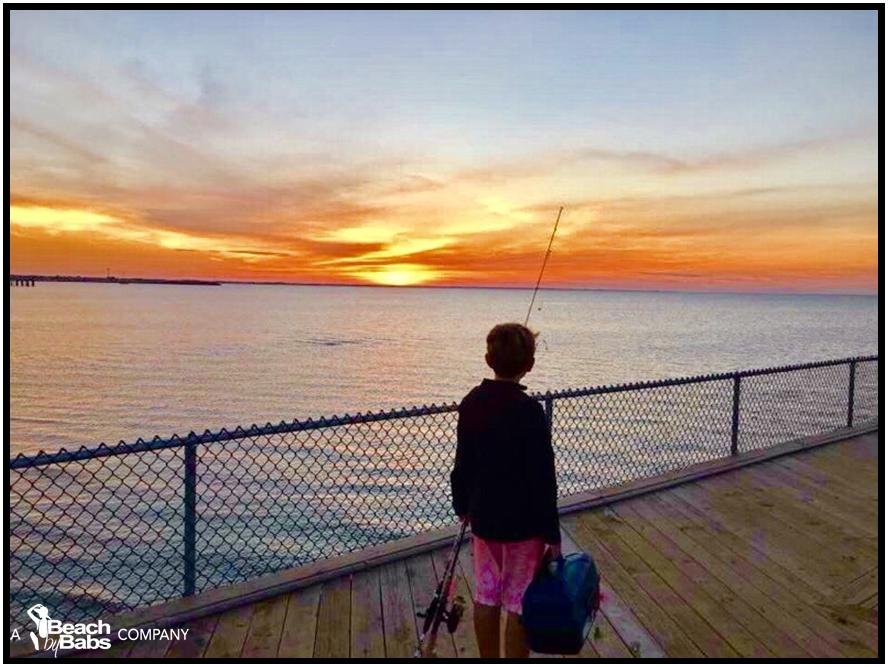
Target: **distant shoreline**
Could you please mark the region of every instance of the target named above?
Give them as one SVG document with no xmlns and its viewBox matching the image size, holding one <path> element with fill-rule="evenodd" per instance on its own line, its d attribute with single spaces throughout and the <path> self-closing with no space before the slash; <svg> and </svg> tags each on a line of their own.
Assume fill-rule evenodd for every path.
<svg viewBox="0 0 888 667">
<path fill-rule="evenodd" d="M 135 278 L 123 278 L 112 276 L 101 277 L 81 276 L 66 276 L 58 275 L 54 276 L 23 274 L 9 274 L 9 282 L 20 280 L 29 280 L 37 282 L 69 282 L 92 283 L 125 284 L 145 284 L 180 285 L 220 286 L 223 282 L 210 280 L 194 279 Z"/>
<path fill-rule="evenodd" d="M 9 273 L 8 282 L 19 280 L 33 280 L 37 282 L 66 282 L 112 284 L 187 285 L 196 286 L 249 285 L 312 287 L 348 287 L 398 289 L 486 289 L 525 291 L 532 289 L 532 285 L 523 286 L 517 285 L 392 285 L 356 283 L 226 280 L 146 278 L 125 278 L 113 276 L 80 276 Z M 541 285 L 539 290 L 558 291 L 608 292 L 633 293 L 720 294 L 755 295 L 765 296 L 772 295 L 799 296 L 844 296 L 877 297 L 879 293 L 851 292 L 802 292 L 780 291 L 755 291 L 683 289 L 575 287 L 547 286 Z"/>
</svg>

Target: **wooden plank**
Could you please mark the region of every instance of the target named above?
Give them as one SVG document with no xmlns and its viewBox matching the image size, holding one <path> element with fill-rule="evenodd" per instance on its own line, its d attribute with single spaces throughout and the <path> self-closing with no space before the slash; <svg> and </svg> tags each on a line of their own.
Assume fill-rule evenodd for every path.
<svg viewBox="0 0 888 667">
<path fill-rule="evenodd" d="M 820 600 L 827 600 L 835 595 L 839 572 L 833 566 L 828 573 L 821 570 L 821 563 L 813 561 L 811 557 L 797 549 L 798 543 L 794 542 L 798 537 L 782 525 L 776 525 L 764 512 L 752 510 L 741 502 L 732 502 L 732 498 L 726 496 L 722 488 L 702 487 L 694 484 L 674 489 L 675 494 L 703 510 L 709 515 L 715 517 L 731 530 L 805 581 L 813 591 L 819 591 Z"/>
<path fill-rule="evenodd" d="M 832 503 L 852 510 L 858 507 L 870 508 L 878 502 L 878 495 L 879 487 L 878 483 L 867 484 L 865 479 L 859 477 L 851 481 L 835 476 L 830 468 L 825 470 L 809 464 L 805 459 L 798 457 L 785 457 L 762 467 L 792 478 L 800 485 L 804 486 L 821 497 L 828 499 Z"/>
<path fill-rule="evenodd" d="M 216 626 L 204 653 L 205 658 L 236 658 L 240 656 L 247 634 L 254 609 L 252 605 L 246 605 L 231 609 L 219 615 Z"/>
<path fill-rule="evenodd" d="M 870 490 L 879 488 L 879 477 L 873 472 L 864 470 L 864 464 L 853 461 L 845 461 L 843 465 L 838 462 L 825 460 L 821 458 L 807 457 L 804 462 L 817 469 L 840 479 L 843 484 L 850 485 L 855 484 L 862 488 Z"/>
<path fill-rule="evenodd" d="M 709 485 L 705 490 L 699 487 L 677 490 L 678 494 L 692 499 L 709 513 L 714 513 L 728 526 L 747 540 L 757 540 L 756 546 L 806 581 L 815 590 L 820 590 L 819 600 L 830 600 L 848 578 L 848 564 L 825 553 L 823 547 L 803 532 L 786 521 L 779 518 L 768 508 L 755 507 L 743 494 L 743 490 L 737 485 L 732 491 L 722 487 Z"/>
<path fill-rule="evenodd" d="M 763 508 L 772 517 L 788 525 L 794 530 L 804 535 L 806 539 L 829 548 L 830 560 L 834 560 L 833 554 L 847 554 L 855 557 L 848 559 L 851 563 L 864 559 L 857 567 L 862 567 L 867 559 L 875 561 L 877 546 L 875 536 L 868 537 L 865 528 L 875 531 L 876 521 L 869 523 L 858 514 L 839 516 L 836 512 L 822 507 L 820 498 L 808 491 L 795 491 L 789 487 L 790 480 L 770 475 L 768 470 L 750 470 L 736 473 L 733 480 L 737 489 L 741 489 L 748 502 Z M 821 553 L 815 550 L 814 555 Z"/>
<path fill-rule="evenodd" d="M 640 657 L 640 646 L 633 644 L 634 653 L 624 642 L 621 636 L 609 620 L 606 614 L 599 610 L 586 644 L 593 648 L 595 656 L 604 659 L 618 659 Z"/>
<path fill-rule="evenodd" d="M 878 567 L 870 570 L 851 582 L 841 593 L 840 600 L 846 604 L 855 605 L 861 604 L 878 592 L 878 578 L 879 574 Z"/>
<path fill-rule="evenodd" d="M 351 575 L 332 580 L 324 583 L 321 592 L 315 637 L 314 658 L 319 659 L 344 659 L 350 657 L 351 582 Z"/>
<path fill-rule="evenodd" d="M 606 579 L 602 578 L 600 582 L 601 604 L 601 611 L 608 620 L 611 626 L 630 651 L 634 657 L 646 659 L 659 659 L 668 657 L 664 649 L 632 612 L 628 604 L 623 601 Z"/>
<path fill-rule="evenodd" d="M 171 647 L 173 642 L 169 639 L 161 639 L 154 641 L 135 641 L 128 654 L 128 657 L 134 659 L 152 659 L 163 658 Z"/>
<path fill-rule="evenodd" d="M 631 502 L 631 508 L 647 519 L 650 525 L 655 526 L 688 555 L 701 564 L 712 576 L 716 577 L 737 596 L 745 601 L 765 619 L 792 639 L 796 646 L 800 647 L 813 657 L 839 657 L 843 655 L 838 647 L 821 638 L 820 634 L 812 631 L 797 616 L 798 610 L 802 608 L 799 601 L 781 591 L 776 583 L 770 580 L 729 546 L 724 546 L 698 525 L 688 525 L 689 519 L 675 508 L 669 506 L 659 495 L 640 498 Z M 775 654 L 782 656 L 792 652 L 792 646 L 784 646 L 774 641 Z M 756 636 L 763 638 L 769 637 L 770 633 L 764 632 Z M 826 619 L 820 619 L 821 625 L 828 627 Z"/>
<path fill-rule="evenodd" d="M 799 484 L 804 486 L 830 505 L 848 512 L 862 510 L 874 515 L 878 502 L 878 495 L 881 487 L 878 479 L 869 479 L 859 476 L 851 481 L 836 482 L 834 477 L 829 476 L 829 470 L 821 470 L 822 476 L 818 477 L 817 473 L 818 469 L 813 466 L 807 466 L 805 461 L 791 461 L 792 465 L 776 466 L 771 466 L 785 475 L 793 475 L 799 480 Z"/>
<path fill-rule="evenodd" d="M 749 524 L 755 524 L 755 518 L 747 518 L 745 523 L 735 524 L 731 529 L 739 534 L 743 534 L 749 543 L 758 540 L 757 548 L 768 548 L 769 556 L 780 561 L 782 565 L 804 579 L 806 583 L 800 586 L 797 580 L 789 587 L 798 594 L 805 596 L 807 602 L 815 604 L 823 605 L 835 599 L 835 590 L 829 591 L 824 584 L 824 567 L 807 558 L 810 554 L 805 550 L 799 555 L 799 542 L 804 542 L 803 538 L 794 537 L 795 541 L 783 542 L 788 559 L 783 559 L 779 553 L 784 547 L 774 548 L 779 540 L 775 536 L 775 530 L 782 539 L 788 531 L 784 525 L 773 526 L 766 532 L 762 531 L 760 526 L 749 534 Z M 871 630 L 859 624 L 841 609 L 827 606 L 817 607 L 835 624 L 844 629 L 844 635 L 851 638 L 850 648 L 855 651 L 862 649 L 870 652 L 872 644 Z M 705 513 L 700 507 L 705 501 L 691 501 L 681 496 L 687 489 L 676 489 L 668 494 L 682 501 L 689 511 L 696 512 L 708 518 L 713 514 L 711 506 Z M 836 572 L 834 579 L 835 584 L 841 586 L 843 577 L 842 572 Z M 807 590 L 819 590 L 813 595 L 808 595 Z M 802 560 L 807 564 L 800 570 L 799 564 Z"/>
<path fill-rule="evenodd" d="M 255 604 L 254 612 L 242 652 L 242 658 L 272 658 L 277 656 L 279 645 L 287 610 L 288 596 L 282 595 L 261 601 Z"/>
<path fill-rule="evenodd" d="M 425 619 L 419 617 L 418 613 L 424 613 L 434 596 L 438 580 L 432 558 L 429 553 L 406 560 L 406 564 L 410 587 L 414 613 L 419 633 L 421 634 Z M 438 658 L 445 659 L 454 659 L 457 654 L 453 638 L 442 623 L 436 642 L 435 653 Z"/>
<path fill-rule="evenodd" d="M 808 584 L 763 554 L 756 548 L 727 529 L 711 516 L 677 494 L 671 491 L 656 496 L 658 501 L 663 500 L 693 523 L 682 527 L 683 532 L 692 536 L 691 529 L 704 531 L 702 536 L 694 536 L 698 543 L 711 550 L 751 581 L 772 599 L 779 600 L 784 607 L 800 618 L 813 630 L 825 637 L 836 637 L 837 644 L 847 657 L 865 657 L 873 654 L 867 643 L 853 634 L 853 627 L 844 620 L 837 623 L 823 608 L 815 606 L 822 601 L 822 596 L 807 594 Z"/>
<path fill-rule="evenodd" d="M 870 420 L 876 427 L 854 439 L 854 441 L 862 447 L 868 447 L 871 454 L 874 459 L 878 459 L 881 449 L 879 425 L 880 418 L 876 417 Z"/>
<path fill-rule="evenodd" d="M 771 547 L 778 545 L 785 552 L 789 553 L 799 568 L 804 569 L 812 582 L 820 582 L 821 589 L 825 582 L 833 591 L 871 565 L 871 547 L 857 539 L 832 540 L 820 525 L 809 525 L 806 511 L 799 501 L 787 496 L 775 485 L 770 487 L 754 481 L 749 471 L 737 471 L 729 479 L 711 480 L 688 491 L 700 493 L 705 490 L 709 507 L 717 508 L 744 522 L 748 528 L 761 530 L 760 537 Z M 822 522 L 822 517 L 814 517 L 813 522 Z"/>
<path fill-rule="evenodd" d="M 870 646 L 875 646 L 878 640 L 878 618 L 872 614 L 871 610 L 863 605 L 849 605 L 838 603 L 823 605 L 834 613 L 840 613 L 844 618 L 851 619 L 858 623 L 861 627 L 866 629 L 868 635 L 867 639 Z"/>
<path fill-rule="evenodd" d="M 841 447 L 828 447 L 810 458 L 823 461 L 834 465 L 838 473 L 844 472 L 848 474 L 852 480 L 860 473 L 866 473 L 874 477 L 878 476 L 877 463 L 879 457 L 878 442 L 865 438 L 857 438 L 843 443 Z"/>
<path fill-rule="evenodd" d="M 649 595 L 660 608 L 671 617 L 681 629 L 707 657 L 736 657 L 737 653 L 706 621 L 693 607 L 675 591 L 659 573 L 652 569 L 598 516 L 588 513 L 583 518 L 587 526 L 601 546 L 607 549 L 613 557 L 617 559 L 626 571 Z"/>
<path fill-rule="evenodd" d="M 594 627 L 585 641 L 579 653 L 569 657 L 583 660 L 590 659 L 602 659 L 596 647 L 593 635 L 595 629 Z M 598 632 L 602 633 L 599 616 L 604 618 L 603 614 L 599 613 L 596 617 L 594 626 L 599 628 Z"/>
<path fill-rule="evenodd" d="M 859 447 L 870 453 L 873 459 L 877 459 L 879 454 L 880 448 L 879 431 L 874 429 L 870 432 L 862 435 L 854 439 L 855 446 Z M 877 427 L 878 425 L 879 419 L 877 418 L 871 420 Z"/>
<path fill-rule="evenodd" d="M 802 457 L 788 456 L 774 461 L 774 467 L 781 469 L 803 478 L 810 483 L 829 490 L 841 496 L 845 496 L 859 501 L 877 499 L 878 492 L 866 487 L 848 482 L 845 478 L 835 475 L 829 470 L 823 470 L 811 464 Z"/>
<path fill-rule="evenodd" d="M 602 512 L 591 512 L 584 515 L 590 527 L 630 573 L 637 572 L 638 577 L 651 575 L 664 583 L 656 589 L 659 603 L 678 623 L 708 657 L 730 657 L 738 655 L 745 657 L 771 657 L 770 653 L 759 643 L 734 619 L 725 613 L 721 606 L 666 559 L 655 552 L 645 540 L 624 521 L 610 510 Z"/>
<path fill-rule="evenodd" d="M 614 632 L 621 644 L 625 646 L 630 656 L 642 658 L 663 658 L 667 657 L 665 652 L 637 619 L 623 600 L 619 597 L 600 572 L 600 591 L 601 597 L 598 617 L 603 617 L 605 621 L 595 620 L 605 642 L 610 641 L 602 635 L 609 629 Z M 562 549 L 564 553 L 573 553 L 583 551 L 562 524 Z M 602 657 L 618 657 L 619 650 L 615 647 L 607 647 L 602 650 L 596 650 L 595 655 Z M 586 643 L 595 642 L 593 632 Z"/>
<path fill-rule="evenodd" d="M 717 540 L 717 544 L 723 544 L 731 548 L 768 576 L 780 582 L 806 603 L 818 602 L 823 599 L 823 592 L 797 576 L 794 571 L 773 558 L 761 548 L 760 539 L 749 539 L 748 534 L 741 535 L 733 529 L 731 525 L 723 521 L 713 512 L 709 512 L 679 494 L 674 489 L 657 495 L 658 499 L 666 501 L 686 514 L 693 523 L 690 527 L 705 529 L 709 537 Z"/>
<path fill-rule="evenodd" d="M 870 489 L 864 488 L 857 484 L 850 484 L 842 478 L 832 475 L 830 471 L 825 471 L 809 464 L 802 457 L 791 456 L 774 459 L 774 465 L 793 473 L 806 478 L 812 483 L 822 488 L 827 488 L 839 496 L 849 496 L 863 500 L 872 499 L 874 494 Z M 877 500 L 877 492 L 875 495 Z"/>
<path fill-rule="evenodd" d="M 381 600 L 379 570 L 376 568 L 353 574 L 351 593 L 351 659 L 385 659 L 384 633 Z"/>
<path fill-rule="evenodd" d="M 777 505 L 777 509 L 786 509 L 805 512 L 843 530 L 847 529 L 847 534 L 855 536 L 870 536 L 875 540 L 877 531 L 877 500 L 858 500 L 853 503 L 847 502 L 848 496 L 842 497 L 781 467 L 773 466 L 756 466 L 744 471 L 745 475 L 737 478 L 756 483 L 761 487 L 767 488 L 771 495 L 786 499 L 786 503 Z"/>
<path fill-rule="evenodd" d="M 763 561 L 755 561 L 766 575 L 781 583 L 793 595 L 801 599 L 805 605 L 811 605 L 828 623 L 832 630 L 823 629 L 823 633 L 839 631 L 841 644 L 855 653 L 855 657 L 861 656 L 861 650 L 870 653 L 870 639 L 868 630 L 859 626 L 850 618 L 840 612 L 825 606 L 832 598 L 819 592 L 813 595 L 808 594 L 809 585 L 801 579 L 797 579 L 787 570 L 769 563 L 767 558 Z M 714 522 L 708 513 L 688 502 L 677 493 L 669 493 L 669 500 L 675 502 L 690 516 L 701 517 L 708 528 Z M 746 553 L 743 540 L 736 539 L 737 552 L 741 554 Z M 718 532 L 720 538 L 729 535 L 736 537 L 730 533 Z M 751 549 L 752 555 L 757 554 L 756 549 Z M 767 567 L 763 567 L 761 563 L 767 563 Z M 845 641 L 844 637 L 850 638 L 849 642 Z"/>
<path fill-rule="evenodd" d="M 593 531 L 582 521 L 583 515 L 578 514 L 563 518 L 562 524 L 584 551 L 591 553 L 600 567 L 600 571 L 619 596 L 631 609 L 633 613 L 655 639 L 657 644 L 664 649 L 669 657 L 677 658 L 704 657 L 702 652 L 671 617 L 658 605 L 650 595 L 623 567 L 618 558 L 614 557 L 596 538 Z"/>
<path fill-rule="evenodd" d="M 414 654 L 418 640 L 415 621 L 413 615 L 409 583 L 404 561 L 399 561 L 386 564 L 380 568 L 380 580 L 386 658 L 411 658 Z"/>
<path fill-rule="evenodd" d="M 751 467 L 749 470 L 750 474 L 779 483 L 777 489 L 787 496 L 795 498 L 798 506 L 798 500 L 806 501 L 805 507 L 815 507 L 828 517 L 843 523 L 849 518 L 866 517 L 866 520 L 861 522 L 860 529 L 869 534 L 877 519 L 878 499 L 838 492 L 830 487 L 813 481 L 807 477 L 781 466 L 773 465 Z M 876 486 L 872 489 L 874 497 L 879 491 Z"/>
<path fill-rule="evenodd" d="M 853 456 L 851 447 L 843 447 L 831 452 L 813 452 L 803 458 L 804 461 L 842 479 L 848 484 L 862 483 L 871 488 L 878 483 L 878 473 L 873 464 L 873 459 L 866 457 L 857 457 Z"/>
<path fill-rule="evenodd" d="M 218 620 L 218 616 L 208 616 L 192 621 L 185 625 L 189 631 L 185 640 L 172 642 L 164 657 L 171 659 L 182 659 L 202 657 L 215 630 Z"/>
<path fill-rule="evenodd" d="M 658 517 L 635 509 L 634 505 L 622 503 L 614 507 L 616 514 L 629 524 L 659 555 L 652 561 L 648 561 L 652 566 L 663 567 L 656 562 L 664 559 L 678 569 L 686 577 L 701 587 L 713 600 L 742 625 L 760 647 L 750 646 L 753 650 L 763 650 L 776 657 L 806 657 L 810 655 L 796 642 L 765 617 L 683 550 L 669 537 L 658 529 Z M 732 636 L 723 634 L 739 653 L 743 650 Z"/>
<path fill-rule="evenodd" d="M 295 591 L 287 595 L 287 610 L 278 649 L 278 657 L 285 659 L 304 659 L 313 657 L 318 613 L 322 585 L 317 585 Z"/>
</svg>

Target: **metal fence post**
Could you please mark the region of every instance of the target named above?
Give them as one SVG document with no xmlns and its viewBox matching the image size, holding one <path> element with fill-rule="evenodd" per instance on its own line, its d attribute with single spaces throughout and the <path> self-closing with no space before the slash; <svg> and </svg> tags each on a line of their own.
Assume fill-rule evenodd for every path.
<svg viewBox="0 0 888 667">
<path fill-rule="evenodd" d="M 188 438 L 184 446 L 184 508 L 183 595 L 188 596 L 195 594 L 196 566 L 196 485 L 197 445 L 194 441 L 196 436 L 192 433 Z"/>
<path fill-rule="evenodd" d="M 855 360 L 850 362 L 849 379 L 848 403 L 847 410 L 847 426 L 849 427 L 853 426 L 854 407 L 855 389 L 855 381 L 857 360 Z"/>
<path fill-rule="evenodd" d="M 732 419 L 731 442 L 731 456 L 738 456 L 739 417 L 740 403 L 740 389 L 741 375 L 736 372 L 733 377 L 733 398 Z"/>
</svg>

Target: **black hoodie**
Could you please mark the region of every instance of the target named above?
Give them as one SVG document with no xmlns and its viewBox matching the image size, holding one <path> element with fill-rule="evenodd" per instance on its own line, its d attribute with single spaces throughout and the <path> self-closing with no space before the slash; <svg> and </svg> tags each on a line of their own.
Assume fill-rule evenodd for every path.
<svg viewBox="0 0 888 667">
<path fill-rule="evenodd" d="M 468 393 L 459 406 L 458 437 L 457 452 L 451 478 L 453 507 L 457 515 L 470 517 L 473 534 L 485 539 L 500 541 L 517 541 L 539 537 L 547 544 L 560 544 L 554 455 L 545 413 L 539 402 L 524 393 L 525 387 L 515 382 L 485 379 Z"/>
</svg>

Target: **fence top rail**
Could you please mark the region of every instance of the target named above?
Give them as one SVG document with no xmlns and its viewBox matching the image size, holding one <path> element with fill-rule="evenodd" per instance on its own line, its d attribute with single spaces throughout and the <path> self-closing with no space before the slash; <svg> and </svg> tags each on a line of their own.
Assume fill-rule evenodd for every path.
<svg viewBox="0 0 888 667">
<path fill-rule="evenodd" d="M 77 449 L 62 448 L 55 452 L 40 451 L 32 455 L 18 454 L 9 460 L 8 467 L 13 470 L 143 452 L 214 443 L 253 437 L 313 430 L 325 428 L 441 414 L 456 411 L 459 405 L 455 402 L 390 409 L 376 412 L 361 412 L 328 417 L 311 418 L 261 426 L 254 424 L 247 428 L 239 426 L 233 429 L 223 428 L 215 433 L 207 430 L 199 434 L 193 431 L 185 436 L 173 435 L 167 438 L 156 436 L 148 441 L 142 438 L 130 443 L 123 441 L 111 446 L 103 443 L 93 447 L 82 446 Z M 868 355 L 807 363 L 665 379 L 532 393 L 531 397 L 541 401 L 657 388 L 772 374 L 850 364 L 856 362 L 878 361 L 878 355 Z"/>
</svg>

